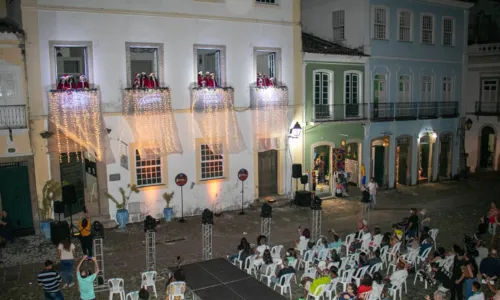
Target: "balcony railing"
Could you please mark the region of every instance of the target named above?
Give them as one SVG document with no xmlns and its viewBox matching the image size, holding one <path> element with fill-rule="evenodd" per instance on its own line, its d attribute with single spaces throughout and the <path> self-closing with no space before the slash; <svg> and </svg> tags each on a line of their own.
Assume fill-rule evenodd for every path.
<svg viewBox="0 0 500 300">
<path fill-rule="evenodd" d="M 26 112 L 25 105 L 10 105 L 6 106 L 0 106 L 0 129 L 20 129 L 27 128 L 26 117 Z"/>
<path fill-rule="evenodd" d="M 500 114 L 500 102 L 496 101 L 494 102 L 476 102 L 475 105 L 475 114 L 477 115 L 490 116 L 499 116 Z"/>
<path fill-rule="evenodd" d="M 368 118 L 367 108 L 367 104 L 361 103 L 363 104 L 343 104 L 321 105 L 314 105 L 313 112 L 313 121 L 339 121 L 360 120 Z"/>
<path fill-rule="evenodd" d="M 410 120 L 421 119 L 445 118 L 458 117 L 458 102 L 405 102 L 401 103 L 395 102 L 397 103 L 371 103 L 371 119 L 374 121 Z"/>
</svg>

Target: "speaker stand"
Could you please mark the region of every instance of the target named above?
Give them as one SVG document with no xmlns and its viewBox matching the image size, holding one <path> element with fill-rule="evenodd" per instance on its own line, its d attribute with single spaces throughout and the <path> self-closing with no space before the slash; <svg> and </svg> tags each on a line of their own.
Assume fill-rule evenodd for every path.
<svg viewBox="0 0 500 300">
<path fill-rule="evenodd" d="M 72 237 L 81 236 L 81 232 L 73 223 L 73 221 L 72 204 L 69 204 L 70 221 L 69 230 L 70 230 L 70 234 Z"/>
</svg>

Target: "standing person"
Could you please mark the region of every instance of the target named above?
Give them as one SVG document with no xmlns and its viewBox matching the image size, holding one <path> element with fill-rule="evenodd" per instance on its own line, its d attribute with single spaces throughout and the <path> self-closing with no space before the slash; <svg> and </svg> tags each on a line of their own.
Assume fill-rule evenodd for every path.
<svg viewBox="0 0 500 300">
<path fill-rule="evenodd" d="M 91 274 L 91 270 L 86 270 L 80 269 L 84 261 L 89 260 L 89 256 L 83 256 L 83 257 L 78 265 L 76 270 L 77 274 L 78 283 L 80 290 L 80 300 L 95 300 L 94 285 L 94 281 L 96 277 L 100 270 L 97 261 L 95 257 L 90 258 L 94 263 L 95 267 L 95 271 Z"/>
<path fill-rule="evenodd" d="M 434 274 L 430 279 L 431 280 L 435 283 L 439 283 L 442 287 L 448 290 L 450 290 L 451 295 L 451 299 L 455 300 L 455 295 L 456 293 L 455 288 L 455 284 L 452 279 L 445 274 L 439 267 L 438 263 L 433 262 L 430 266 Z"/>
<path fill-rule="evenodd" d="M 370 208 L 375 210 L 376 208 L 377 201 L 376 200 L 377 191 L 378 187 L 378 183 L 376 182 L 374 177 L 371 177 L 370 181 L 368 185 L 368 191 L 369 189 L 371 203 L 370 204 Z"/>
<path fill-rule="evenodd" d="M 492 202 L 487 216 L 488 220 L 488 231 L 491 235 L 495 236 L 496 232 L 497 220 L 498 214 L 498 210 L 495 203 L 493 202 Z"/>
<path fill-rule="evenodd" d="M 71 242 L 68 236 L 63 242 L 59 244 L 58 249 L 58 261 L 60 261 L 60 270 L 63 282 L 64 282 L 63 289 L 65 288 L 74 286 L 73 277 L 73 269 L 75 257 L 76 257 L 75 252 L 75 245 Z"/>
<path fill-rule="evenodd" d="M 80 232 L 80 237 L 83 254 L 92 257 L 93 253 L 93 242 L 91 228 L 91 221 L 86 208 L 84 206 L 83 211 L 83 215 L 81 219 L 79 220 L 78 224 L 78 228 Z"/>
<path fill-rule="evenodd" d="M 462 267 L 465 266 L 463 259 L 464 253 L 464 252 L 459 246 L 455 245 L 453 247 L 453 251 L 455 255 L 454 259 L 452 275 L 452 280 L 454 281 L 455 285 L 455 295 L 457 300 L 463 300 L 464 298 L 463 292 L 464 288 L 464 284 L 463 280 L 460 280 L 462 276 Z M 450 299 L 455 300 L 455 298 Z"/>
<path fill-rule="evenodd" d="M 419 219 L 417 214 L 417 210 L 416 208 L 412 208 L 411 210 L 411 214 L 406 228 L 407 236 L 411 237 L 409 238 L 414 238 L 418 236 Z"/>
<path fill-rule="evenodd" d="M 44 265 L 44 269 L 39 273 L 38 272 L 37 278 L 39 286 L 43 287 L 46 300 L 64 300 L 63 294 L 60 290 L 60 284 L 62 280 L 60 275 L 53 269 L 53 261 L 47 260 Z"/>
</svg>

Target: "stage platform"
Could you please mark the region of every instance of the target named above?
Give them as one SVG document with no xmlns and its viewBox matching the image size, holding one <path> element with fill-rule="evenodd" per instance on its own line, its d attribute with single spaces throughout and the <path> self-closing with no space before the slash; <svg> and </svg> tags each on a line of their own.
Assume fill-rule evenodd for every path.
<svg viewBox="0 0 500 300">
<path fill-rule="evenodd" d="M 210 260 L 191 264 L 183 265 L 182 268 L 185 274 L 187 287 L 191 291 L 201 300 L 218 300 L 222 299 L 227 300 L 281 300 L 288 299 L 279 294 L 279 289 L 274 291 L 263 283 L 233 265 L 225 259 L 220 258 Z M 173 273 L 177 268 L 168 269 Z"/>
</svg>

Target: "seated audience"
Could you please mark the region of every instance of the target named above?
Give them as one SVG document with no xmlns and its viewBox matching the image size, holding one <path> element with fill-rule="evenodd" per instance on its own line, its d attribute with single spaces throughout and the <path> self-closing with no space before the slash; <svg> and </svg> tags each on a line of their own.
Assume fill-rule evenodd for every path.
<svg viewBox="0 0 500 300">
<path fill-rule="evenodd" d="M 372 291 L 372 283 L 373 281 L 371 276 L 367 274 L 365 275 L 364 275 L 360 282 L 360 284 L 358 287 L 358 296 L 359 298 L 361 294 Z"/>
<path fill-rule="evenodd" d="M 282 263 L 282 266 L 278 266 L 275 277 L 272 277 L 271 280 L 274 284 L 279 283 L 281 277 L 287 274 L 293 274 L 296 272 L 294 268 L 293 267 L 289 265 L 289 263 L 287 259 L 284 259 Z"/>
<path fill-rule="evenodd" d="M 323 275 L 319 277 L 315 279 L 314 279 L 307 277 L 302 280 L 302 284 L 304 287 L 304 297 L 299 299 L 307 299 L 307 296 L 310 292 L 312 295 L 316 295 L 316 289 L 321 285 L 325 284 L 325 285 L 330 283 L 332 279 L 334 279 L 336 275 L 330 270 L 326 269 L 321 273 L 319 273 Z"/>
</svg>

